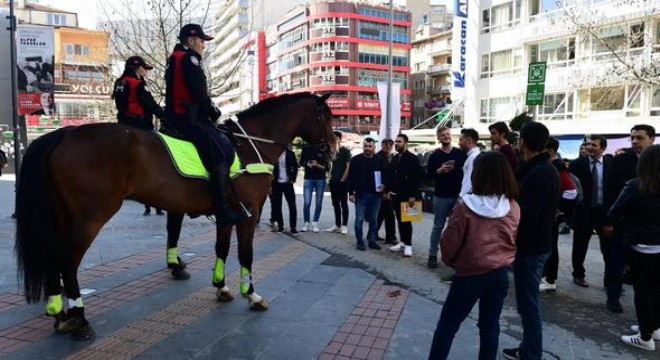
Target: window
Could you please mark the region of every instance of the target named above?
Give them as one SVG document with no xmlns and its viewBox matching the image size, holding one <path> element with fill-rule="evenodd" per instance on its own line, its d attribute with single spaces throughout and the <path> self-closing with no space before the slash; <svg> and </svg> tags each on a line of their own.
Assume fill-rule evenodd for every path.
<svg viewBox="0 0 660 360">
<path fill-rule="evenodd" d="M 485 123 L 490 123 L 498 121 L 508 121 L 516 115 L 521 107 L 521 102 L 519 98 L 515 97 L 501 97 L 499 98 L 481 99 L 480 122 Z"/>
<path fill-rule="evenodd" d="M 65 47 L 66 55 L 72 56 L 75 55 L 82 55 L 87 56 L 90 54 L 90 50 L 88 45 L 74 44 L 65 44 Z"/>
<path fill-rule="evenodd" d="M 358 86 L 372 87 L 376 87 L 376 82 L 387 82 L 388 75 L 387 71 L 360 69 L 358 73 Z M 407 83 L 407 74 L 400 72 L 393 72 L 393 82 L 397 82 L 401 84 L 401 88 L 405 89 L 408 88 Z"/>
<path fill-rule="evenodd" d="M 625 91 L 623 86 L 617 86 L 613 87 L 606 87 L 578 90 L 579 108 L 580 113 L 585 113 L 589 111 L 609 111 L 622 110 L 624 106 Z"/>
<path fill-rule="evenodd" d="M 365 21 L 359 21 L 359 28 L 358 37 L 360 38 L 379 41 L 389 41 L 389 26 L 390 25 Z M 392 41 L 398 43 L 409 43 L 408 29 L 403 26 L 393 25 Z"/>
<path fill-rule="evenodd" d="M 573 92 L 564 93 L 544 94 L 544 104 L 540 107 L 538 117 L 539 120 L 568 120 L 573 119 L 574 107 L 574 96 Z"/>
<path fill-rule="evenodd" d="M 660 87 L 658 86 L 652 86 L 650 95 L 651 99 L 651 108 L 650 115 L 653 116 L 660 116 Z"/>
<path fill-rule="evenodd" d="M 389 11 L 382 10 L 378 10 L 364 7 L 360 7 L 357 12 L 360 14 L 382 18 L 389 19 Z M 393 20 L 400 21 L 409 21 L 408 16 L 405 14 L 393 12 Z"/>
<path fill-rule="evenodd" d="M 517 74 L 521 72 L 522 60 L 522 49 L 516 49 L 514 50 L 506 50 L 482 55 L 481 78 L 496 77 Z"/>
<path fill-rule="evenodd" d="M 58 14 L 48 13 L 47 15 L 47 19 L 48 25 L 59 26 L 66 26 L 66 15 L 62 14 Z"/>
<path fill-rule="evenodd" d="M 616 57 L 612 52 L 622 53 L 627 50 L 632 53 L 640 53 L 644 45 L 644 24 L 616 26 L 602 29 L 596 31 L 596 36 L 591 39 L 591 51 L 586 51 L 586 53 L 590 53 L 594 55 L 595 60 L 607 60 Z M 587 41 L 587 46 L 589 46 Z"/>
<path fill-rule="evenodd" d="M 534 62 L 543 61 L 547 62 L 548 68 L 565 67 L 575 63 L 575 38 L 570 38 L 568 39 L 563 39 L 551 41 L 533 45 L 530 46 L 530 62 Z"/>
<path fill-rule="evenodd" d="M 514 0 L 513 2 L 507 3 L 483 10 L 482 15 L 482 33 L 494 32 L 495 31 L 507 29 L 520 24 L 521 6 L 521 0 Z"/>
</svg>

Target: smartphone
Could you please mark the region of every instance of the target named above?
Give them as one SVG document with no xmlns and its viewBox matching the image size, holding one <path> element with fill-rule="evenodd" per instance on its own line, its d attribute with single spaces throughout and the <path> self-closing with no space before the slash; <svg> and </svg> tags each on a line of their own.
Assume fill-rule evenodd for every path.
<svg viewBox="0 0 660 360">
<path fill-rule="evenodd" d="M 443 165 L 449 165 L 453 166 L 455 164 L 455 160 L 450 160 L 446 161 Z"/>
</svg>

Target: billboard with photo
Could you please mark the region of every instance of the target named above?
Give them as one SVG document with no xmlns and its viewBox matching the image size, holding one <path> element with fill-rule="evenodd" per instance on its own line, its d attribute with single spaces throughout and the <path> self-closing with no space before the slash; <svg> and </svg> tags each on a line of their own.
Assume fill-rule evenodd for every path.
<svg viewBox="0 0 660 360">
<path fill-rule="evenodd" d="M 17 61 L 18 111 L 19 115 L 40 115 L 51 116 L 56 114 L 54 98 L 54 31 L 53 27 L 48 27 L 29 25 L 18 25 L 16 33 Z"/>
</svg>

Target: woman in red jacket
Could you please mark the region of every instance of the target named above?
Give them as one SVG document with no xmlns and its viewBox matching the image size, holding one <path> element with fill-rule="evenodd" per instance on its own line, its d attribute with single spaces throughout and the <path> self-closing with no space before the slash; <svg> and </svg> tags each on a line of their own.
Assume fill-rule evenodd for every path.
<svg viewBox="0 0 660 360">
<path fill-rule="evenodd" d="M 446 228 L 441 237 L 442 262 L 454 269 L 455 275 L 435 331 L 429 359 L 447 359 L 455 335 L 464 319 L 468 316 L 475 303 L 479 300 L 480 359 L 497 359 L 499 332 L 499 318 L 509 286 L 508 269 L 514 260 L 516 248 L 515 241 L 520 215 L 520 209 L 515 199 L 518 194 L 518 187 L 513 172 L 504 155 L 496 151 L 481 153 L 475 160 L 472 176 L 472 193 L 466 195 L 455 207 Z"/>
</svg>

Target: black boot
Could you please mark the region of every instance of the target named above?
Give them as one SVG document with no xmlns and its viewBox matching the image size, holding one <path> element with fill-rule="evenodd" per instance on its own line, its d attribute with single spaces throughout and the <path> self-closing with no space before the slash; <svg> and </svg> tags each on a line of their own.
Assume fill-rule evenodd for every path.
<svg viewBox="0 0 660 360">
<path fill-rule="evenodd" d="M 236 224 L 244 218 L 244 214 L 229 207 L 227 198 L 228 176 L 227 169 L 223 166 L 215 168 L 211 175 L 211 190 L 213 198 L 216 220 L 216 224 L 220 226 Z"/>
</svg>

